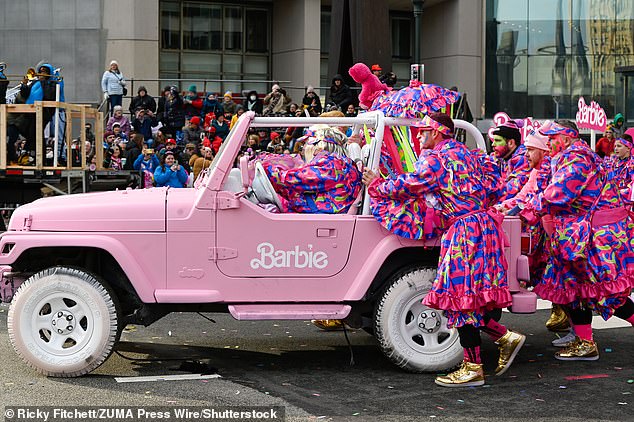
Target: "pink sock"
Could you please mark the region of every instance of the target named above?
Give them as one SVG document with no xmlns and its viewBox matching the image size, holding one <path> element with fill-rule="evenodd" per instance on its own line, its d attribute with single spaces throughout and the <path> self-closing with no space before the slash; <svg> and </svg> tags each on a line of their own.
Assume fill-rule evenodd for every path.
<svg viewBox="0 0 634 422">
<path fill-rule="evenodd" d="M 499 340 L 503 336 L 507 333 L 508 329 L 491 318 L 486 325 L 480 329 L 487 334 L 495 341 Z"/>
<path fill-rule="evenodd" d="M 589 341 L 593 341 L 592 329 L 591 324 L 585 324 L 583 325 L 575 325 L 574 328 L 575 333 L 580 339 Z"/>
<path fill-rule="evenodd" d="M 633 315 L 626 319 L 626 321 L 627 321 L 632 325 L 634 326 L 634 313 Z"/>
<path fill-rule="evenodd" d="M 481 346 L 477 346 L 475 347 L 467 348 L 463 348 L 464 358 L 465 361 L 477 364 L 481 364 L 480 347 Z"/>
</svg>

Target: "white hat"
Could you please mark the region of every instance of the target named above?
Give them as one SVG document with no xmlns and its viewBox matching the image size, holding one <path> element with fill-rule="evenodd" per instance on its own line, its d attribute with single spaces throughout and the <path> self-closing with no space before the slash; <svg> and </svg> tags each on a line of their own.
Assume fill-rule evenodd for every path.
<svg viewBox="0 0 634 422">
<path fill-rule="evenodd" d="M 116 60 L 112 60 L 110 63 L 110 67 L 111 66 L 114 64 L 118 66 L 118 62 Z"/>
</svg>

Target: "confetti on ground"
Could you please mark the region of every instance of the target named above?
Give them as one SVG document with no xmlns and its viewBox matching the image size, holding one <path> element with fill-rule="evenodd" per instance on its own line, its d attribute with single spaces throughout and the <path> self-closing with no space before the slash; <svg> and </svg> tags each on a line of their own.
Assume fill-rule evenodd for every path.
<svg viewBox="0 0 634 422">
<path fill-rule="evenodd" d="M 388 389 L 394 389 L 394 387 L 392 386 L 387 386 Z"/>
<path fill-rule="evenodd" d="M 170 331 L 168 331 L 168 336 L 172 336 L 172 332 Z"/>
<path fill-rule="evenodd" d="M 537 397 L 536 401 L 544 402 L 546 400 L 538 398 Z"/>
<path fill-rule="evenodd" d="M 314 393 L 311 395 L 316 396 L 320 396 L 320 394 L 318 393 Z"/>
<path fill-rule="evenodd" d="M 618 405 L 626 405 L 629 403 L 625 402 L 618 402 Z"/>
<path fill-rule="evenodd" d="M 444 408 L 439 406 L 436 406 L 436 408 L 440 410 L 444 410 Z"/>
<path fill-rule="evenodd" d="M 591 379 L 602 378 L 606 378 L 611 377 L 607 374 L 588 374 L 590 375 L 572 376 L 568 376 L 564 378 L 567 380 L 582 380 Z"/>
<path fill-rule="evenodd" d="M 614 367 L 615 370 L 621 370 L 624 368 L 620 367 Z"/>
<path fill-rule="evenodd" d="M 357 416 L 361 413 L 358 412 L 356 412 L 351 415 L 356 416 Z"/>
<path fill-rule="evenodd" d="M 629 384 L 633 384 L 634 383 L 634 379 L 628 379 L 627 383 Z"/>
<path fill-rule="evenodd" d="M 561 386 L 560 384 L 559 389 L 567 389 L 567 387 L 562 385 Z"/>
<path fill-rule="evenodd" d="M 612 350 L 611 348 L 605 348 L 604 351 L 609 353 L 613 351 Z"/>
<path fill-rule="evenodd" d="M 624 392 L 621 394 L 626 395 L 630 395 L 633 393 L 629 392 Z"/>
</svg>

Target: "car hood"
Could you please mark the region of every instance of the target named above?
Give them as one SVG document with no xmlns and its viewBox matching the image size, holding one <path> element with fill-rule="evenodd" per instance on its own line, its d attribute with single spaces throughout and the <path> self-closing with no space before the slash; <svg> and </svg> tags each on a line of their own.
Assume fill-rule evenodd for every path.
<svg viewBox="0 0 634 422">
<path fill-rule="evenodd" d="M 14 210 L 8 230 L 98 232 L 137 232 L 142 231 L 161 232 L 165 231 L 166 194 L 168 188 L 154 188 L 150 189 L 127 190 L 60 196 L 40 199 Z"/>
</svg>

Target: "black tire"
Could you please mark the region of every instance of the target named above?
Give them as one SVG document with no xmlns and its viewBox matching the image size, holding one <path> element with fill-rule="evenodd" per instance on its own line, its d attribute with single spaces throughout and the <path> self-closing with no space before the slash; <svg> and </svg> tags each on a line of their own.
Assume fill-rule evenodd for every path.
<svg viewBox="0 0 634 422">
<path fill-rule="evenodd" d="M 33 275 L 22 284 L 14 296 L 9 309 L 7 322 L 9 338 L 17 354 L 31 367 L 43 375 L 57 377 L 75 377 L 87 374 L 102 364 L 110 356 L 117 337 L 119 313 L 115 295 L 93 275 L 82 270 L 65 267 L 52 267 Z"/>
<path fill-rule="evenodd" d="M 456 329 L 447 329 L 447 321 L 442 312 L 427 307 L 420 303 L 431 287 L 436 275 L 436 268 L 418 267 L 395 275 L 377 303 L 374 316 L 374 333 L 382 351 L 393 363 L 407 371 L 416 372 L 441 371 L 455 366 L 462 360 L 463 354 Z"/>
</svg>

